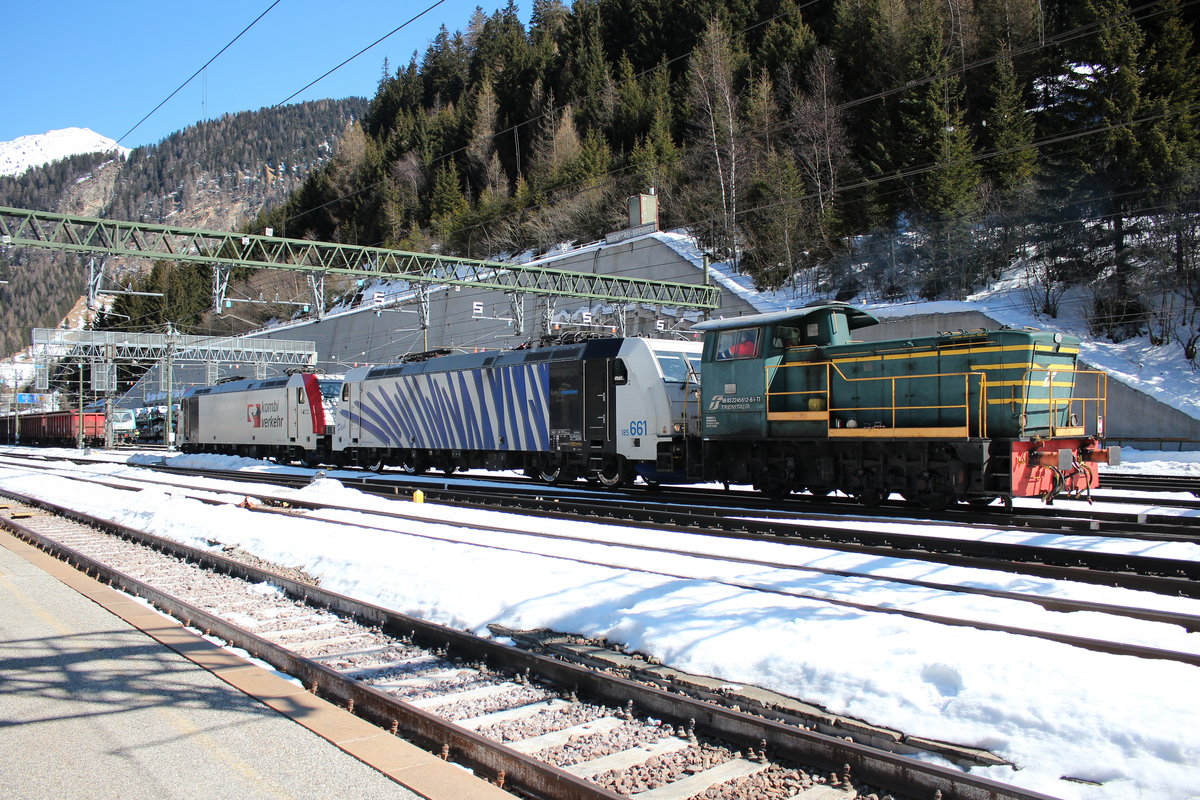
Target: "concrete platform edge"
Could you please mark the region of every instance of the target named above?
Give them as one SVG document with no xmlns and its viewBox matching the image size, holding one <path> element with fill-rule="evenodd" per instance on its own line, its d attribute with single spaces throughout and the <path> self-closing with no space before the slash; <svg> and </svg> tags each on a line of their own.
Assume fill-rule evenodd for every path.
<svg viewBox="0 0 1200 800">
<path fill-rule="evenodd" d="M 480 778 L 312 694 L 288 680 L 241 657 L 177 622 L 49 555 L 9 531 L 0 529 L 0 545 L 99 605 L 134 628 L 212 674 L 225 683 L 293 721 L 417 795 L 433 800 L 511 800 L 512 795 Z M 322 713 L 292 714 L 287 711 L 299 706 Z M 288 704 L 279 703 L 280 698 L 292 698 Z"/>
</svg>

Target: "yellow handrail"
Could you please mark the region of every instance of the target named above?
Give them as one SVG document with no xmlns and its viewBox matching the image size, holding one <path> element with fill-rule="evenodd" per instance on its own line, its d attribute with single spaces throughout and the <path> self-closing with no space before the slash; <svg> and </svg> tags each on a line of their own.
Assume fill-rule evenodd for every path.
<svg viewBox="0 0 1200 800">
<path fill-rule="evenodd" d="M 836 412 L 885 412 L 894 430 L 899 412 L 957 409 L 964 411 L 966 431 L 978 430 L 978 435 L 986 438 L 988 425 L 987 408 L 996 403 L 1012 404 L 1014 414 L 1020 412 L 1019 435 L 1024 437 L 1030 431 L 1051 436 L 1077 436 L 1088 429 L 1103 434 L 1103 421 L 1107 413 L 1107 373 L 1097 370 L 1082 370 L 1069 366 L 1035 366 L 1024 369 L 1021 379 L 1014 381 L 989 381 L 987 370 L 978 368 L 969 372 L 928 373 L 914 375 L 853 377 L 846 375 L 838 364 L 829 361 L 765 364 L 765 393 L 768 413 L 779 398 L 808 396 L 822 400 L 820 411 L 828 422 Z M 897 403 L 897 380 L 933 380 L 962 377 L 962 402 L 930 405 L 901 405 Z M 842 407 L 833 407 L 830 402 L 831 380 L 834 376 L 848 383 L 873 383 L 890 380 L 890 405 Z M 793 368 L 823 370 L 825 374 L 813 377 L 823 388 L 772 391 L 771 386 L 777 370 Z M 1095 376 L 1094 394 L 1080 394 L 1080 376 Z M 979 380 L 977 401 L 971 401 L 972 379 Z M 1046 425 L 1030 425 L 1030 417 L 1040 417 L 1045 414 Z M 1045 397 L 1034 396 L 1034 390 L 1042 385 L 1046 388 Z M 1056 390 L 1066 388 L 1066 396 L 1056 396 Z"/>
<path fill-rule="evenodd" d="M 846 375 L 835 362 L 797 362 L 765 365 L 767 410 L 770 411 L 773 398 L 806 395 L 816 395 L 824 399 L 824 409 L 827 413 L 877 411 L 887 412 L 892 424 L 883 428 L 897 429 L 897 413 L 909 411 L 962 409 L 964 413 L 963 429 L 969 431 L 978 426 L 978 436 L 986 437 L 987 419 L 986 413 L 987 377 L 984 372 L 956 372 L 895 376 L 850 377 Z M 898 405 L 897 400 L 897 382 L 903 380 L 941 379 L 961 377 L 963 381 L 962 392 L 963 402 L 937 405 Z M 830 403 L 830 380 L 834 372 L 842 381 L 869 383 L 888 381 L 891 404 L 886 406 L 833 407 Z M 824 388 L 788 391 L 771 391 L 772 377 L 775 370 L 794 367 L 809 368 L 825 368 Z M 973 378 L 979 381 L 977 405 L 972 411 L 970 382 Z"/>
<path fill-rule="evenodd" d="M 1020 420 L 1020 435 L 1025 436 L 1028 430 L 1044 430 L 1052 437 L 1060 435 L 1078 435 L 1090 427 L 1102 434 L 1103 420 L 1107 415 L 1107 373 L 1099 370 L 1080 370 L 1072 367 L 1056 366 L 1039 367 L 1035 365 L 1024 372 L 1020 385 L 1023 391 L 1019 399 L 1014 391 L 1008 402 L 1015 404 L 1019 401 L 1023 410 Z M 1095 396 L 1079 394 L 1077 377 L 1085 375 L 1095 376 Z M 1037 415 L 1046 414 L 1046 426 L 1029 426 L 1030 413 Z M 1040 386 L 1046 388 L 1046 398 L 1032 397 L 1032 389 Z M 1067 397 L 1055 397 L 1055 388 L 1067 387 L 1069 393 Z M 1070 381 L 1056 381 L 1058 374 L 1071 375 Z M 1060 424 L 1058 420 L 1064 411 L 1067 416 L 1066 424 Z M 1047 375 L 1044 380 L 1037 380 L 1032 376 L 1036 373 Z M 1091 403 L 1093 412 L 1090 418 L 1087 411 Z M 1095 421 L 1093 426 L 1086 425 L 1089 418 Z M 1073 410 L 1076 406 L 1080 410 L 1078 415 Z"/>
</svg>

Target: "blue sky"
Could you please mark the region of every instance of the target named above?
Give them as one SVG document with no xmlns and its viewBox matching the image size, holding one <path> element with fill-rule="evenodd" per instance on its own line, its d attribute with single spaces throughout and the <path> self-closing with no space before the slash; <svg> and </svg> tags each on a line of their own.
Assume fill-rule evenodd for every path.
<svg viewBox="0 0 1200 800">
<path fill-rule="evenodd" d="M 67 127 L 84 127 L 114 139 L 123 135 L 272 4 L 272 0 L 184 2 L 177 0 L 124 0 L 109 3 L 44 0 L 40 2 L 7 2 L 0 16 L 6 33 L 0 43 L 0 68 L 9 76 L 0 103 L 0 141 Z M 399 2 L 384 0 L 283 0 L 162 108 L 120 142 L 129 147 L 153 143 L 202 119 L 274 105 L 438 1 Z M 476 5 L 489 13 L 506 4 L 505 0 L 444 0 L 432 10 L 289 102 L 374 94 L 386 56 L 392 69 L 407 63 L 414 49 L 422 54 L 443 23 L 450 30 L 464 30 Z M 530 10 L 518 4 L 524 21 Z"/>
</svg>

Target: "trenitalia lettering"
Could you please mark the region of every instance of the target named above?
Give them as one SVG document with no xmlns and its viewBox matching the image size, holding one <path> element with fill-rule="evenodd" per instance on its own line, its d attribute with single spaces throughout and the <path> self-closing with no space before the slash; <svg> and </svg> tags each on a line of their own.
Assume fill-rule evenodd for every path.
<svg viewBox="0 0 1200 800">
<path fill-rule="evenodd" d="M 713 396 L 707 410 L 711 412 L 720 411 L 752 411 L 761 410 L 763 403 L 763 396 L 738 396 L 719 394 Z"/>
</svg>

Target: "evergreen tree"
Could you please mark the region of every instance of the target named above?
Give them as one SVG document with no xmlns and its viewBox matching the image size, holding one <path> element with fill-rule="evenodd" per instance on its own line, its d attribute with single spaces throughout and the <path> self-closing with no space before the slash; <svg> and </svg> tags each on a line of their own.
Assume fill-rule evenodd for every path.
<svg viewBox="0 0 1200 800">
<path fill-rule="evenodd" d="M 960 110 L 952 109 L 948 115 L 945 128 L 938 140 L 937 162 L 926 184 L 925 199 L 922 210 L 926 237 L 926 257 L 919 287 L 922 296 L 930 299 L 951 296 L 963 296 L 973 288 L 982 277 L 980 262 L 975 256 L 975 228 L 981 212 L 980 171 L 973 157 L 972 141 Z"/>
<path fill-rule="evenodd" d="M 673 135 L 673 105 L 670 95 L 669 72 L 665 63 L 660 65 L 651 73 L 646 96 L 646 104 L 652 111 L 649 129 L 645 135 L 639 138 L 630 155 L 630 164 L 633 169 L 633 190 L 640 191 L 654 187 L 664 199 L 659 212 L 668 218 L 677 213 L 674 202 L 676 189 L 681 179 L 682 163 L 682 152 Z"/>
<path fill-rule="evenodd" d="M 812 202 L 807 196 L 803 176 L 790 154 L 772 149 L 757 165 L 753 171 L 747 196 L 747 210 L 744 228 L 748 247 L 742 263 L 743 270 L 753 278 L 757 287 L 765 290 L 776 289 L 784 285 L 799 268 L 811 265 L 809 246 L 811 239 Z"/>
<path fill-rule="evenodd" d="M 983 162 L 991 188 L 988 217 L 993 229 L 983 245 L 982 262 L 991 276 L 996 277 L 1017 255 L 1025 234 L 1024 225 L 1035 203 L 1038 171 L 1037 155 L 1033 146 L 1034 122 L 1025 105 L 1022 93 L 1017 83 L 1011 59 L 1005 50 L 997 61 L 995 67 L 996 77 L 992 84 L 993 95 L 985 129 L 991 138 L 988 142 L 989 157 Z"/>
<path fill-rule="evenodd" d="M 1194 36 L 1182 17 L 1179 0 L 1166 0 L 1164 10 L 1150 18 L 1146 41 L 1140 118 L 1136 133 L 1142 163 L 1137 168 L 1157 198 L 1170 199 L 1179 187 L 1186 193 L 1200 161 L 1200 77 L 1195 68 Z"/>
<path fill-rule="evenodd" d="M 453 159 L 447 159 L 435 168 L 433 185 L 429 201 L 430 221 L 431 230 L 435 238 L 444 243 L 448 243 L 462 220 L 470 210 L 470 206 L 464 194 L 459 172 Z"/>
<path fill-rule="evenodd" d="M 1137 333 L 1144 320 L 1144 308 L 1137 296 L 1135 266 L 1131 260 L 1128 225 L 1131 211 L 1140 204 L 1139 190 L 1145 190 L 1145 161 L 1136 125 L 1143 112 L 1142 94 L 1144 79 L 1139 62 L 1145 35 L 1130 14 L 1126 0 L 1087 0 L 1085 10 L 1088 17 L 1099 23 L 1085 99 L 1095 125 L 1094 133 L 1088 137 L 1085 190 L 1091 194 L 1094 209 L 1109 219 L 1109 261 L 1098 264 L 1105 275 L 1095 295 L 1093 324 L 1119 341 Z"/>
<path fill-rule="evenodd" d="M 834 11 L 834 50 L 847 102 L 845 110 L 847 129 L 856 132 L 850 143 L 852 158 L 860 165 L 864 178 L 875 179 L 896 172 L 903 164 L 903 133 L 899 120 L 899 95 L 892 90 L 899 77 L 907 78 L 903 55 L 908 15 L 903 0 L 837 0 Z M 850 223 L 865 228 L 891 223 L 897 212 L 904 204 L 904 199 L 891 185 L 868 184 L 844 205 Z"/>
<path fill-rule="evenodd" d="M 465 90 L 469 75 L 469 62 L 470 54 L 464 38 L 460 33 L 450 34 L 443 24 L 427 49 L 422 64 L 421 71 L 424 87 L 423 102 L 426 107 L 457 103 Z"/>
<path fill-rule="evenodd" d="M 1031 189 L 1037 174 L 1037 156 L 1033 146 L 1035 129 L 1032 117 L 1026 108 L 1021 90 L 1017 83 L 1011 58 L 1005 50 L 996 62 L 995 69 L 996 76 L 993 86 L 993 100 L 988 118 L 987 130 L 990 136 L 991 156 L 986 163 L 988 176 L 1005 202 L 1012 202 L 1027 195 Z"/>
<path fill-rule="evenodd" d="M 804 69 L 817 45 L 816 38 L 811 28 L 805 23 L 796 0 L 783 0 L 775 17 L 765 28 L 756 63 L 766 68 L 775 81 L 779 83 L 792 72 Z"/>
<path fill-rule="evenodd" d="M 569 94 L 577 111 L 578 123 L 583 130 L 607 131 L 611 126 L 616 104 L 615 86 L 602 45 L 598 30 L 590 28 L 585 33 L 580 49 L 571 55 L 573 80 L 570 85 Z"/>
<path fill-rule="evenodd" d="M 617 64 L 616 79 L 616 94 L 617 100 L 611 128 L 611 137 L 619 150 L 627 150 L 648 127 L 653 114 L 653 108 L 648 101 L 642 82 L 635 75 L 633 65 L 627 56 L 623 55 Z"/>
</svg>

